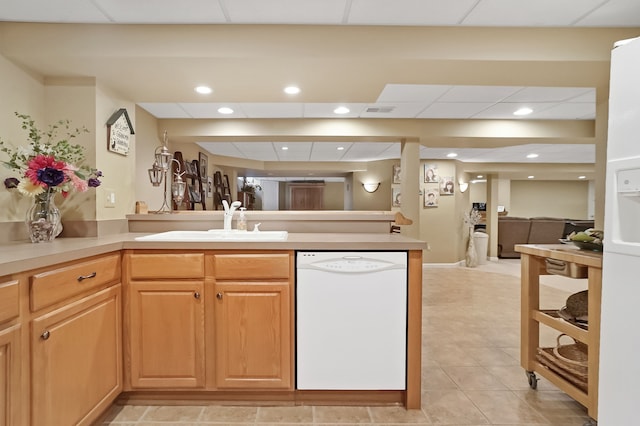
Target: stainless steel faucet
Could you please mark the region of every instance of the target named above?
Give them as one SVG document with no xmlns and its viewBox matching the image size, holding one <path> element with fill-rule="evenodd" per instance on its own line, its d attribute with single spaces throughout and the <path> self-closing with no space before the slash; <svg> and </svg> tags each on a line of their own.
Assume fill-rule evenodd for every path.
<svg viewBox="0 0 640 426">
<path fill-rule="evenodd" d="M 223 226 L 224 230 L 230 230 L 232 229 L 231 225 L 234 211 L 241 206 L 241 201 L 236 201 L 232 202 L 230 206 L 227 200 L 221 200 L 225 211 L 224 216 Z"/>
</svg>

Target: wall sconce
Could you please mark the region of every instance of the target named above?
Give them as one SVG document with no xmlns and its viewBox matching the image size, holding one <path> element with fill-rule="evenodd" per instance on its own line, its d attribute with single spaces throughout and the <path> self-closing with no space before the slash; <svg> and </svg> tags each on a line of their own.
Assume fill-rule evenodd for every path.
<svg viewBox="0 0 640 426">
<path fill-rule="evenodd" d="M 377 191 L 380 185 L 379 181 L 378 183 L 362 183 L 363 188 L 366 192 L 371 193 L 373 193 Z"/>
<path fill-rule="evenodd" d="M 172 197 L 178 206 L 182 203 L 186 186 L 186 184 L 181 177 L 185 172 L 181 172 L 181 166 L 179 161 L 174 159 L 167 146 L 167 133 L 165 130 L 163 145 L 156 148 L 154 152 L 154 162 L 151 169 L 148 169 L 149 178 L 152 185 L 158 187 L 164 180 L 164 192 L 163 203 L 159 210 L 153 213 L 171 213 L 171 208 L 167 201 L 167 186 L 168 178 L 167 176 L 170 165 L 175 161 L 177 165 L 177 170 L 174 181 L 171 184 L 171 189 Z"/>
<path fill-rule="evenodd" d="M 459 183 L 459 189 L 461 193 L 464 193 L 468 188 L 469 183 L 467 182 L 463 182 Z"/>
</svg>

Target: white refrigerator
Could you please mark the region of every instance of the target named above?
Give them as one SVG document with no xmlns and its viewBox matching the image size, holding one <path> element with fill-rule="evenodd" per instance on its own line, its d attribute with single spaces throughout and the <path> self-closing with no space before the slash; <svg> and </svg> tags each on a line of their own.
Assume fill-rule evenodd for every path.
<svg viewBox="0 0 640 426">
<path fill-rule="evenodd" d="M 598 425 L 603 426 L 640 425 L 640 390 L 636 381 L 640 378 L 640 124 L 640 38 L 617 43 L 612 52 L 607 150 L 606 185 L 602 296 L 599 383 Z"/>
</svg>

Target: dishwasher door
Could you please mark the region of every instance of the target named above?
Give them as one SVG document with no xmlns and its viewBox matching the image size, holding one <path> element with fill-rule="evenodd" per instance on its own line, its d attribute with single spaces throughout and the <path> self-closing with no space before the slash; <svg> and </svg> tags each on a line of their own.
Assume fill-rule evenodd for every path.
<svg viewBox="0 0 640 426">
<path fill-rule="evenodd" d="M 406 390 L 407 273 L 407 252 L 297 252 L 296 292 L 296 388 L 304 390 Z"/>
</svg>

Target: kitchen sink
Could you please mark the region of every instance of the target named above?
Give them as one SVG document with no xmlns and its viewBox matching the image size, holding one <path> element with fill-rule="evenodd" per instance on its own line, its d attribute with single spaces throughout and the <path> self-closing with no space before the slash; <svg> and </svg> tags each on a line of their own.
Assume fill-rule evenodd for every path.
<svg viewBox="0 0 640 426">
<path fill-rule="evenodd" d="M 263 241 L 267 242 L 272 241 L 287 241 L 288 231 L 248 231 L 215 229 L 206 231 L 170 231 L 134 238 L 138 241 L 155 241 L 178 242 L 222 242 Z"/>
</svg>

